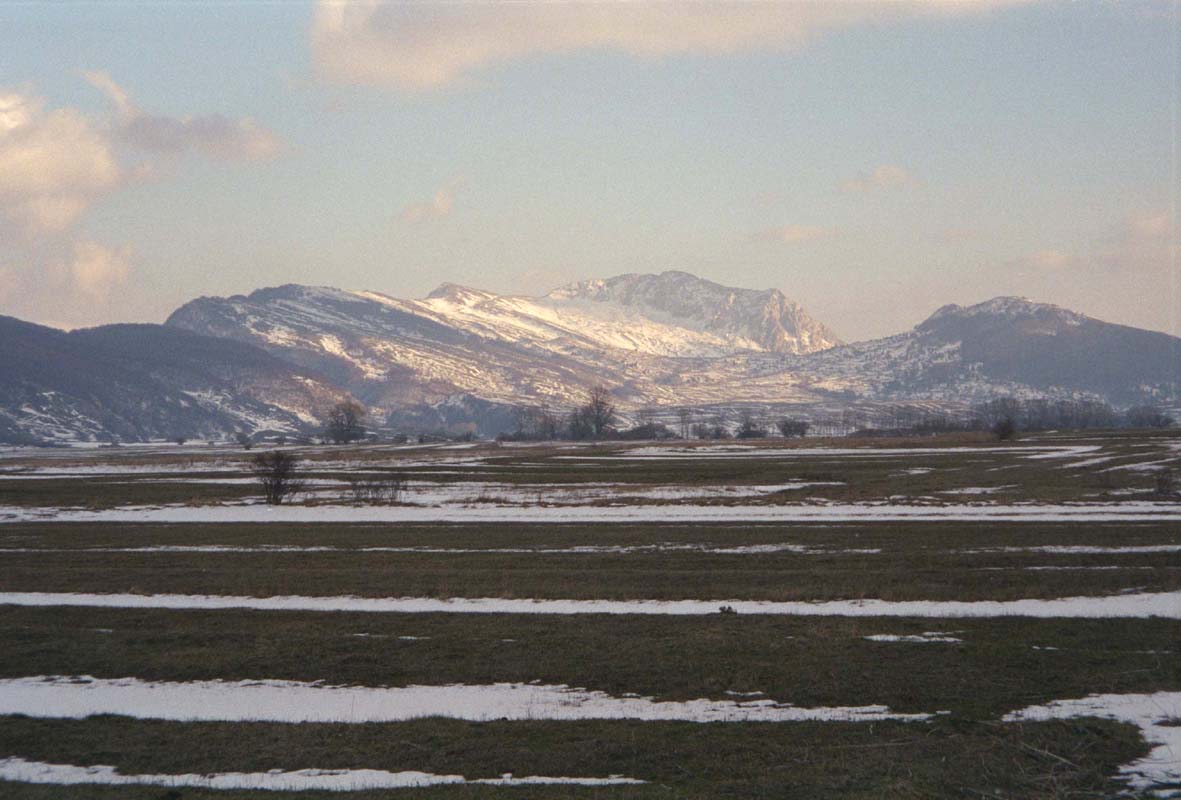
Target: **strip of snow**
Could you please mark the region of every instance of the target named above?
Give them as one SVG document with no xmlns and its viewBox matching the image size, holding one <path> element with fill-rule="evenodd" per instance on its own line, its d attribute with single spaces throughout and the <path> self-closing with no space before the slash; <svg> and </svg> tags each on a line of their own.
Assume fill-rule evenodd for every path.
<svg viewBox="0 0 1181 800">
<path fill-rule="evenodd" d="M 975 549 L 962 551 L 966 553 L 1021 552 L 1034 552 L 1054 554 L 1140 554 L 1181 552 L 1181 545 L 1170 545 L 1110 546 L 1084 546 L 1080 545 L 1058 546 L 1053 545 L 1020 547 L 1015 546 Z"/>
<path fill-rule="evenodd" d="M 1145 739 L 1153 748 L 1147 756 L 1120 767 L 1121 777 L 1137 792 L 1153 792 L 1161 796 L 1174 796 L 1181 793 L 1181 725 L 1174 724 L 1181 719 L 1181 692 L 1157 692 L 1152 694 L 1111 694 L 1091 695 L 1085 698 L 1055 701 L 1046 705 L 1032 706 L 1007 714 L 1003 721 L 1029 721 L 1097 717 L 1135 724 L 1140 728 Z"/>
<path fill-rule="evenodd" d="M 725 445 L 703 445 L 691 447 L 672 447 L 649 446 L 634 448 L 605 456 L 558 456 L 558 458 L 585 458 L 590 459 L 619 458 L 694 458 L 772 457 L 791 458 L 806 456 L 829 457 L 833 456 L 870 458 L 918 455 L 952 455 L 988 453 L 1023 454 L 1028 458 L 1041 459 L 1066 457 L 1095 452 L 1101 448 L 1097 445 L 982 446 L 917 447 L 907 448 L 845 447 L 780 447 L 772 448 L 729 444 Z"/>
<path fill-rule="evenodd" d="M 261 597 L 222 595 L 57 593 L 39 592 L 0 592 L 0 605 L 184 609 L 220 610 L 227 609 L 324 612 L 518 614 L 623 614 L 688 616 L 715 614 L 725 605 L 739 614 L 805 616 L 980 618 L 1015 616 L 1042 618 L 1161 618 L 1181 619 L 1181 591 L 1100 596 L 998 601 L 939 601 L 931 600 L 889 601 L 874 599 L 824 601 L 820 602 L 745 600 L 606 600 L 499 598 L 438 598 L 416 597 L 386 598 L 347 596 L 283 596 Z"/>
<path fill-rule="evenodd" d="M 938 492 L 939 494 L 954 495 L 987 495 L 1016 488 L 1016 485 L 1004 485 L 1006 486 L 982 487 L 969 487 L 947 490 L 942 490 Z"/>
<path fill-rule="evenodd" d="M 1122 471 L 1145 472 L 1153 472 L 1165 469 L 1168 465 L 1172 465 L 1176 463 L 1177 459 L 1168 458 L 1168 459 L 1122 465 L 1106 468 L 1102 472 Z"/>
<path fill-rule="evenodd" d="M 897 520 L 968 521 L 1046 521 L 1128 522 L 1181 521 L 1181 504 L 1148 502 L 1111 503 L 972 505 L 909 505 L 888 503 L 788 505 L 668 505 L 555 507 L 536 506 L 516 507 L 452 506 L 446 507 L 287 505 L 132 506 L 95 510 L 91 509 L 11 506 L 0 508 L 0 524 L 37 521 L 72 522 L 176 523 L 307 522 L 339 523 L 360 522 L 536 522 L 555 523 L 714 522 L 879 521 Z"/>
<path fill-rule="evenodd" d="M 365 546 L 352 548 L 324 545 L 301 546 L 297 545 L 156 545 L 129 547 L 90 547 L 76 548 L 0 547 L 0 554 L 39 553 L 190 553 L 215 554 L 364 553 L 487 554 L 585 555 L 672 552 L 686 552 L 731 555 L 757 555 L 785 552 L 797 554 L 880 554 L 881 548 L 830 548 L 781 543 L 724 546 L 692 543 L 657 543 L 644 545 L 589 545 L 562 547 L 453 548 L 425 546 Z"/>
<path fill-rule="evenodd" d="M 962 643 L 962 639 L 955 637 L 946 632 L 933 631 L 914 635 L 876 634 L 862 637 L 869 641 L 898 643 Z"/>
<path fill-rule="evenodd" d="M 623 720 L 709 722 L 877 721 L 882 720 L 920 721 L 930 719 L 932 714 L 900 714 L 880 705 L 802 708 L 769 700 L 746 701 L 718 700 L 661 701 L 639 696 L 615 697 L 602 692 L 557 685 L 516 683 L 391 687 L 330 686 L 317 683 L 282 680 L 161 682 L 132 678 L 102 679 L 87 676 L 38 676 L 0 680 L 0 714 L 22 714 L 39 718 L 82 718 L 103 713 L 146 719 L 237 722 L 262 721 L 289 723 L 320 722 L 366 723 L 403 721 L 426 717 L 444 717 L 477 722 L 499 720 Z"/>
<path fill-rule="evenodd" d="M 335 770 L 325 769 L 309 769 L 252 773 L 160 774 L 124 774 L 110 766 L 79 766 L 32 761 L 16 757 L 0 759 L 0 780 L 36 784 L 63 785 L 142 785 L 229 790 L 237 789 L 260 791 L 355 791 L 422 787 L 445 784 L 478 784 L 502 786 L 541 785 L 566 785 L 595 786 L 644 784 L 641 780 L 614 775 L 603 778 L 530 776 L 517 778 L 509 774 L 497 778 L 467 779 L 459 775 L 444 775 L 414 771 L 392 772 L 368 769 Z"/>
</svg>

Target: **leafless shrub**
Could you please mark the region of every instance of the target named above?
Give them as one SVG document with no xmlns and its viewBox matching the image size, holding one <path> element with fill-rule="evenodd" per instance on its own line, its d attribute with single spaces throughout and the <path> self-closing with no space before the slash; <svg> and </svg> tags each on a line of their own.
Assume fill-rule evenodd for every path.
<svg viewBox="0 0 1181 800">
<path fill-rule="evenodd" d="M 295 456 L 283 451 L 274 451 L 254 456 L 252 470 L 262 489 L 266 503 L 277 505 L 292 495 L 303 490 L 304 482 L 299 476 L 299 461 Z"/>
<path fill-rule="evenodd" d="M 350 491 L 354 502 L 377 505 L 389 505 L 401 502 L 407 486 L 406 477 L 400 474 L 385 476 L 352 476 L 350 480 Z"/>
</svg>

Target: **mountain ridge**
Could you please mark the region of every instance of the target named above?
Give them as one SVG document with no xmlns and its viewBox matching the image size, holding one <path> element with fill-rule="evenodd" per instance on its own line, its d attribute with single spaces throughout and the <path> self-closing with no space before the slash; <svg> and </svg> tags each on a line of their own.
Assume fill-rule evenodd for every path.
<svg viewBox="0 0 1181 800">
<path fill-rule="evenodd" d="M 312 373 L 300 372 L 287 362 L 246 344 L 153 324 L 118 324 L 66 332 L 0 315 L 0 403 L 0 441 L 138 440 L 231 434 L 264 429 L 293 435 L 314 430 L 323 411 L 348 396 Z"/>
<path fill-rule="evenodd" d="M 847 344 L 778 290 L 736 289 L 674 271 L 572 283 L 536 297 L 505 295 L 446 282 L 421 299 L 399 299 L 382 293 L 290 284 L 260 288 L 246 295 L 196 298 L 174 311 L 163 326 L 110 326 L 67 333 L 0 317 L 6 347 L 0 357 L 0 440 L 98 438 L 105 430 L 126 439 L 172 434 L 183 427 L 214 432 L 253 427 L 307 433 L 326 402 L 352 396 L 367 406 L 375 423 L 394 426 L 473 425 L 483 434 L 498 434 L 521 406 L 573 407 L 596 385 L 607 385 L 625 416 L 642 409 L 759 407 L 798 414 L 870 405 L 909 404 L 955 408 L 1000 396 L 1102 400 L 1116 406 L 1176 404 L 1181 338 L 1108 323 L 1050 304 L 1005 295 L 967 306 L 943 305 L 907 332 Z M 148 409 L 151 425 L 138 421 L 136 408 Z"/>
<path fill-rule="evenodd" d="M 841 400 L 971 402 L 999 394 L 1060 397 L 1087 396 L 1123 405 L 1175 395 L 1176 337 L 1102 322 L 1058 306 L 1004 295 L 975 304 L 942 306 L 909 331 L 863 342 L 846 343 L 777 291 L 729 288 L 679 271 L 651 275 L 634 273 L 573 283 L 535 297 L 505 295 L 446 282 L 421 299 L 403 300 L 379 293 L 289 286 L 252 293 L 247 307 L 230 314 L 234 335 L 279 353 L 298 350 L 304 363 L 332 373 L 332 363 L 351 364 L 356 381 L 345 387 L 381 407 L 395 394 L 399 402 L 430 403 L 460 393 L 503 404 L 572 404 L 595 382 L 612 387 L 622 407 L 739 403 L 814 404 Z M 201 327 L 184 305 L 168 323 Z M 272 300 L 278 293 L 285 303 L 307 304 L 292 316 Z M 388 388 L 396 367 L 405 383 L 396 394 Z M 1089 347 L 1103 353 L 1106 365 L 1084 359 Z M 331 325 L 316 324 L 328 305 L 334 309 Z M 208 301 L 221 308 L 244 301 L 239 297 Z M 796 336 L 795 346 L 779 346 L 786 335 Z M 802 339 L 811 349 L 798 352 Z M 801 315 L 783 322 L 787 312 Z"/>
</svg>

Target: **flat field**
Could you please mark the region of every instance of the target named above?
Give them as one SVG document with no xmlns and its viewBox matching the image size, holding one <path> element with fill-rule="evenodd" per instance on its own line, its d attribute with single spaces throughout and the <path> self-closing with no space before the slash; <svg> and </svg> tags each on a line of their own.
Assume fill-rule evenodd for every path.
<svg viewBox="0 0 1181 800">
<path fill-rule="evenodd" d="M 1166 475 L 1181 470 L 1181 435 L 1123 432 L 1027 436 L 1004 444 L 976 436 L 913 439 L 505 445 L 293 447 L 306 487 L 282 507 L 262 505 L 249 465 L 256 452 L 196 445 L 0 452 L 0 796 L 18 798 L 509 798 L 1084 798 L 1181 794 L 1181 507 Z M 396 503 L 355 500 L 354 484 L 393 477 L 406 480 Z"/>
</svg>

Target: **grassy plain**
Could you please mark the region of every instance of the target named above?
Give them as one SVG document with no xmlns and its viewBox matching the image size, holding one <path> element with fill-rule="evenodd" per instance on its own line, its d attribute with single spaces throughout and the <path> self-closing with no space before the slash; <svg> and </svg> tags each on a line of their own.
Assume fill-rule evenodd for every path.
<svg viewBox="0 0 1181 800">
<path fill-rule="evenodd" d="M 710 723 L 618 721 L 461 721 L 439 718 L 376 724 L 176 723 L 111 716 L 61 720 L 0 715 L 0 757 L 119 768 L 128 774 L 348 768 L 419 770 L 478 778 L 502 775 L 629 776 L 649 782 L 635 787 L 453 787 L 349 793 L 349 798 L 783 798 L 1095 798 L 1119 794 L 1118 768 L 1149 751 L 1136 726 L 1100 719 L 1013 723 L 1000 718 L 1021 707 L 1096 693 L 1181 692 L 1181 621 L 1167 619 L 788 617 L 718 614 L 686 617 L 490 615 L 24 607 L 0 606 L 0 678 L 71 674 L 164 681 L 290 679 L 337 685 L 392 686 L 536 681 L 667 700 L 748 696 L 806 707 L 882 704 L 900 712 L 943 712 L 929 722 Z M 252 503 L 242 452 L 193 448 L 6 455 L 0 462 L 0 513 L 43 509 L 41 520 L 0 523 L 0 591 L 268 595 L 811 600 L 999 600 L 1181 590 L 1181 530 L 1172 518 L 1143 522 L 964 521 L 791 523 L 605 523 L 594 520 L 599 505 L 863 504 L 945 506 L 1147 502 L 1170 508 L 1155 476 L 1178 461 L 1181 439 L 1157 434 L 1048 436 L 1007 445 L 965 439 L 855 442 L 753 443 L 758 453 L 709 449 L 687 454 L 616 445 L 592 447 L 323 448 L 301 451 L 314 489 L 301 504 L 351 503 L 344 487 L 357 471 L 407 474 L 412 485 L 403 502 L 505 506 L 572 503 L 587 510 L 585 521 L 570 523 L 135 523 L 54 521 L 52 508 Z M 46 786 L 6 782 L 0 794 L 15 798 L 246 798 L 261 793 L 152 787 Z M 871 642 L 872 634 L 916 635 L 944 631 L 961 642 Z M 830 484 L 730 497 L 720 489 L 795 483 Z M 717 553 L 757 545 L 792 545 L 808 551 Z M 221 552 L 146 550 L 168 546 L 246 548 Z M 591 489 L 584 501 L 558 495 L 555 486 Z M 257 551 L 270 546 L 329 548 L 300 552 Z M 275 800 L 327 793 L 264 793 Z M 591 547 L 600 552 L 546 552 Z"/>
</svg>

